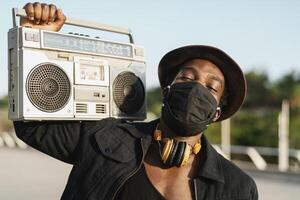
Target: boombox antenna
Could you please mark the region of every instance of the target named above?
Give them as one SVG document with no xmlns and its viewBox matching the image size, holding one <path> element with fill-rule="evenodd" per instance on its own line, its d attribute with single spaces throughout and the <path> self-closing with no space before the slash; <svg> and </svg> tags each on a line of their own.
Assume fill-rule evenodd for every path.
<svg viewBox="0 0 300 200">
<path fill-rule="evenodd" d="M 75 19 L 67 18 L 65 24 L 87 28 L 94 29 L 98 30 L 111 32 L 128 35 L 130 42 L 130 43 L 134 43 L 134 42 L 131 30 L 127 28 L 119 27 L 114 26 L 90 21 L 80 20 Z M 24 9 L 13 8 L 12 10 L 13 20 L 13 26 L 16 27 L 16 17 L 27 17 L 26 13 Z"/>
</svg>

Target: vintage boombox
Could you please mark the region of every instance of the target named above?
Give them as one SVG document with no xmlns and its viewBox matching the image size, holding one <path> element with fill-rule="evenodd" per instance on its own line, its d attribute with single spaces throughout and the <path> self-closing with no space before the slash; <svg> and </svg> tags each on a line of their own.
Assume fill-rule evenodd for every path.
<svg viewBox="0 0 300 200">
<path fill-rule="evenodd" d="M 146 116 L 145 74 L 146 68 L 143 47 L 134 44 L 130 30 L 118 27 L 77 20 L 67 19 L 66 24 L 82 27 L 101 30 L 128 35 L 130 39 L 129 43 L 124 43 L 94 38 L 82 34 L 62 33 L 16 26 L 16 16 L 26 16 L 23 9 L 13 9 L 14 27 L 8 31 L 8 58 L 9 94 L 9 119 L 14 120 L 97 120 L 109 117 L 121 118 L 128 120 L 144 120 Z"/>
</svg>

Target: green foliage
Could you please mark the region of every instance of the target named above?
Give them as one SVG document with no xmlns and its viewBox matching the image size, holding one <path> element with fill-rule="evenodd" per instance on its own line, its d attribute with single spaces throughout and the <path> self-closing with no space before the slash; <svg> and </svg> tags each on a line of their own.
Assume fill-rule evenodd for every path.
<svg viewBox="0 0 300 200">
<path fill-rule="evenodd" d="M 221 124 L 219 123 L 213 123 L 206 129 L 204 135 L 205 133 L 205 135 L 211 143 L 218 144 L 222 143 L 221 142 L 221 136 L 220 138 L 221 134 L 220 135 L 221 131 Z"/>
<path fill-rule="evenodd" d="M 270 91 L 268 89 L 268 85 L 269 81 L 267 75 L 263 73 L 250 72 L 246 74 L 247 86 L 247 97 L 245 101 L 244 106 L 249 107 L 257 107 L 257 103 L 258 101 L 260 105 L 264 106 L 269 105 L 270 101 L 269 99 L 270 95 L 269 96 Z"/>
<path fill-rule="evenodd" d="M 5 98 L 0 99 L 0 108 L 7 108 L 8 106 L 8 96 L 3 97 Z"/>
<path fill-rule="evenodd" d="M 278 146 L 278 128 L 277 124 L 278 112 L 264 109 L 260 110 L 242 110 L 233 117 L 231 121 L 231 143 L 235 145 L 258 146 L 263 146 L 274 147 Z"/>
<path fill-rule="evenodd" d="M 296 113 L 298 114 L 293 115 L 293 116 L 290 121 L 290 148 L 295 148 L 300 149 L 300 112 Z"/>
<path fill-rule="evenodd" d="M 300 85 L 300 79 L 299 75 L 298 78 L 295 72 L 290 72 L 292 73 L 287 74 L 274 84 L 274 91 L 275 89 L 277 96 L 278 94 L 278 98 L 285 99 L 291 99 L 293 96 L 295 88 Z"/>
<path fill-rule="evenodd" d="M 154 114 L 158 117 L 160 116 L 162 101 L 162 92 L 160 87 L 159 87 L 151 89 L 147 93 L 147 106 L 148 112 L 152 112 Z"/>
</svg>

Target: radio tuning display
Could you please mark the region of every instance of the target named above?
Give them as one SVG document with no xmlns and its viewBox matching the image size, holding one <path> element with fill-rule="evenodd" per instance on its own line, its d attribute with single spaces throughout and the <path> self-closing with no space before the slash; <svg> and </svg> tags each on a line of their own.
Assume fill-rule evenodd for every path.
<svg viewBox="0 0 300 200">
<path fill-rule="evenodd" d="M 132 46 L 130 45 L 123 44 L 112 42 L 104 41 L 93 39 L 85 38 L 69 35 L 64 35 L 55 33 L 47 32 L 43 32 L 43 44 L 45 48 L 55 48 L 65 50 L 90 53 L 101 54 L 105 54 L 115 56 L 125 57 L 129 57 L 129 58 L 133 57 L 133 53 Z"/>
</svg>

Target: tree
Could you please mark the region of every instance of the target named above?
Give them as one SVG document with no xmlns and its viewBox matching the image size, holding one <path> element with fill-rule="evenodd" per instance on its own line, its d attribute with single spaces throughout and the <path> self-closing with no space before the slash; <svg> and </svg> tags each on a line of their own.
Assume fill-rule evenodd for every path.
<svg viewBox="0 0 300 200">
<path fill-rule="evenodd" d="M 244 105 L 245 108 L 250 108 L 268 106 L 270 105 L 269 99 L 270 95 L 270 91 L 268 87 L 269 85 L 269 81 L 268 76 L 264 73 L 260 73 L 253 71 L 246 73 L 247 87 L 247 96 Z"/>
</svg>

